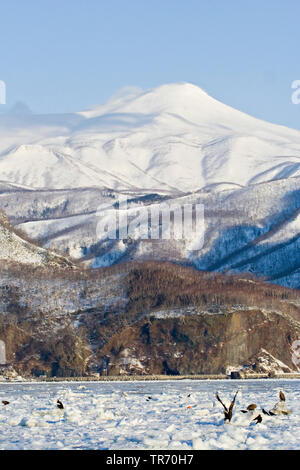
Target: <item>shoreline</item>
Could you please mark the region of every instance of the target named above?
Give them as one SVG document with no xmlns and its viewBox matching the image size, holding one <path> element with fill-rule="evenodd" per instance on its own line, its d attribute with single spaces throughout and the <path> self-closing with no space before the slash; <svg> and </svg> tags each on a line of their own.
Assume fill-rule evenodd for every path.
<svg viewBox="0 0 300 470">
<path fill-rule="evenodd" d="M 265 374 L 250 374 L 241 378 L 233 379 L 229 376 L 225 375 L 192 375 L 172 376 L 160 375 L 138 376 L 140 375 L 132 376 L 111 376 L 89 377 L 58 377 L 36 378 L 25 378 L 22 380 L 4 379 L 0 379 L 0 384 L 22 384 L 27 383 L 31 384 L 38 383 L 36 384 L 47 383 L 60 383 L 65 382 L 69 383 L 76 382 L 76 383 L 81 382 L 95 383 L 102 382 L 138 382 L 175 381 L 208 381 L 212 380 L 229 381 L 265 380 L 271 380 L 286 379 L 290 380 L 295 379 L 295 380 L 300 379 L 300 373 L 280 373 L 282 374 L 277 374 L 273 377 L 269 377 Z"/>
</svg>

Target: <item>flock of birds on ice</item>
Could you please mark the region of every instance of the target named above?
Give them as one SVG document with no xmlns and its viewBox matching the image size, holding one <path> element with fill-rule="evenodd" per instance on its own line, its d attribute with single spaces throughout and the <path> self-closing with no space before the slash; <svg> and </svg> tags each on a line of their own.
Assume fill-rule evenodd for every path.
<svg viewBox="0 0 300 470">
<path fill-rule="evenodd" d="M 246 409 L 239 410 L 240 412 L 248 416 L 250 421 L 254 421 L 257 425 L 263 421 L 263 415 L 272 416 L 283 415 L 287 415 L 291 414 L 291 410 L 287 408 L 285 394 L 280 390 L 279 397 L 279 402 L 277 402 L 271 410 L 267 410 L 263 408 L 260 410 L 255 403 L 249 404 Z M 234 396 L 228 408 L 221 399 L 218 393 L 216 394 L 216 398 L 223 408 L 224 416 L 224 423 L 230 423 L 233 415 L 233 410 L 235 403 L 236 397 L 239 391 L 237 391 Z"/>
<path fill-rule="evenodd" d="M 287 415 L 291 414 L 291 410 L 287 408 L 286 403 L 286 398 L 284 392 L 280 390 L 279 395 L 279 401 L 275 404 L 273 408 L 269 410 L 263 408 L 259 409 L 255 403 L 250 403 L 246 408 L 239 411 L 249 418 L 249 422 L 254 422 L 257 424 L 262 423 L 263 419 L 263 415 L 274 417 L 281 415 Z M 230 423 L 232 419 L 233 415 L 233 411 L 238 391 L 237 391 L 234 396 L 228 408 L 220 398 L 219 393 L 216 393 L 216 398 L 223 408 L 224 418 L 224 423 Z M 65 407 L 61 400 L 57 399 L 56 404 L 57 408 L 61 410 L 65 410 Z M 2 400 L 3 407 L 10 405 L 10 402 L 6 400 Z M 147 396 L 146 401 L 149 402 L 152 400 L 152 396 Z M 122 392 L 122 395 L 126 398 L 128 398 L 128 394 L 126 392 Z M 191 406 L 187 406 L 187 408 L 191 408 Z M 190 393 L 188 399 L 191 395 Z"/>
</svg>

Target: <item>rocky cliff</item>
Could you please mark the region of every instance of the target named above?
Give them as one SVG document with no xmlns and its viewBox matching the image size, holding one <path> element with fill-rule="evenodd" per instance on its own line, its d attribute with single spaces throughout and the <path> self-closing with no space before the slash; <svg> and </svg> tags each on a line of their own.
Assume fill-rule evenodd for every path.
<svg viewBox="0 0 300 470">
<path fill-rule="evenodd" d="M 297 370 L 293 343 L 300 337 L 300 307 L 298 291 L 271 285 L 254 278 L 207 273 L 169 263 L 130 263 L 97 270 L 76 270 L 63 268 L 23 266 L 2 262 L 0 281 L 0 339 L 5 341 L 7 360 L 18 372 L 26 375 L 71 376 L 99 373 L 104 375 L 133 374 L 208 374 L 228 372 L 233 369 L 269 372 L 274 370 L 287 372 Z"/>
</svg>

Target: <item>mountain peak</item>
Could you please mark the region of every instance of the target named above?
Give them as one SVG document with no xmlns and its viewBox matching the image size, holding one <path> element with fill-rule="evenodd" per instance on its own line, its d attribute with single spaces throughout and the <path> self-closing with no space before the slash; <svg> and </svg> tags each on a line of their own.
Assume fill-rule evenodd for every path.
<svg viewBox="0 0 300 470">
<path fill-rule="evenodd" d="M 187 104 L 194 106 L 196 101 L 202 98 L 214 100 L 205 91 L 196 85 L 188 82 L 172 83 L 164 84 L 154 88 L 144 91 L 140 89 L 131 87 L 125 87 L 109 99 L 107 103 L 94 107 L 89 110 L 78 113 L 89 119 L 112 113 L 129 113 L 156 114 L 163 111 L 168 111 L 172 112 L 174 107 L 178 105 Z"/>
<path fill-rule="evenodd" d="M 120 111 L 127 113 L 158 114 L 164 112 L 176 113 L 180 114 L 188 109 L 192 110 L 204 105 L 207 106 L 207 101 L 216 101 L 206 93 L 206 92 L 196 85 L 187 82 L 173 83 L 162 85 L 139 94 L 126 102 Z"/>
<path fill-rule="evenodd" d="M 150 92 L 159 93 L 161 92 L 166 93 L 173 93 L 189 95 L 193 94 L 194 95 L 202 95 L 209 96 L 208 93 L 198 86 L 189 82 L 173 82 L 175 83 L 170 83 L 164 84 L 150 90 Z"/>
</svg>

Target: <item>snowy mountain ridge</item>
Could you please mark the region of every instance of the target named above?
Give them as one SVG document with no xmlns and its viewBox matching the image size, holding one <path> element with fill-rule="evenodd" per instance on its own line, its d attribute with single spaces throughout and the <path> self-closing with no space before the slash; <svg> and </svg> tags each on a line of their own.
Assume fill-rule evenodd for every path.
<svg viewBox="0 0 300 470">
<path fill-rule="evenodd" d="M 83 112 L 61 115 L 38 116 L 33 114 L 0 115 L 0 205 L 8 215 L 13 224 L 35 239 L 45 248 L 58 249 L 92 267 L 106 266 L 122 260 L 151 259 L 174 261 L 192 265 L 200 269 L 226 271 L 249 271 L 286 286 L 300 287 L 300 275 L 299 237 L 300 233 L 300 132 L 257 119 L 221 103 L 196 86 L 188 83 L 164 85 L 145 92 L 131 89 L 114 97 L 105 104 Z M 126 240 L 108 240 L 97 236 L 97 208 L 104 203 L 114 207 L 119 197 L 128 196 L 131 208 L 143 204 L 154 207 L 163 200 L 170 204 L 203 204 L 205 211 L 204 249 L 194 252 L 195 238 L 188 241 L 162 240 L 155 243 L 151 240 L 135 240 L 129 245 Z"/>
<path fill-rule="evenodd" d="M 195 85 L 183 83 L 165 85 L 149 91 L 110 100 L 107 104 L 75 115 L 47 116 L 1 116 L 0 123 L 0 172 L 2 180 L 35 188 L 57 189 L 95 186 L 112 188 L 118 190 L 143 188 L 148 190 L 195 191 L 214 183 L 231 183 L 244 185 L 286 177 L 300 175 L 300 132 L 258 120 L 217 101 Z"/>
</svg>

